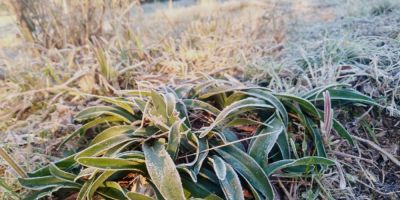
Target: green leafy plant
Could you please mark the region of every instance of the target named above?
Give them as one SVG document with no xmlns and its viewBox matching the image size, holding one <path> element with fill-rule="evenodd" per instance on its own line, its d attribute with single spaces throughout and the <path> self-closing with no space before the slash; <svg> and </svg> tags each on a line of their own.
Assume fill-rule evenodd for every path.
<svg viewBox="0 0 400 200">
<path fill-rule="evenodd" d="M 35 191 L 29 198 L 33 199 L 45 196 L 60 190 L 75 193 L 78 199 L 90 199 L 97 195 L 107 199 L 186 199 L 190 198 L 213 199 L 275 199 L 275 190 L 270 181 L 271 174 L 298 176 L 321 172 L 336 162 L 327 158 L 325 147 L 329 144 L 329 134 L 335 132 L 353 145 L 352 137 L 346 130 L 333 116 L 333 108 L 338 105 L 353 104 L 364 104 L 377 105 L 374 101 L 344 85 L 333 85 L 315 89 L 301 96 L 283 93 L 276 93 L 260 86 L 247 86 L 234 80 L 219 80 L 208 78 L 204 82 L 193 84 L 185 84 L 178 87 L 163 87 L 156 90 L 136 90 L 122 91 L 120 98 L 100 97 L 107 105 L 87 108 L 76 115 L 75 119 L 85 124 L 65 139 L 65 142 L 78 135 L 85 138 L 85 134 L 89 129 L 96 133 L 88 147 L 72 155 L 31 173 L 27 177 L 18 179 L 24 187 Z"/>
</svg>

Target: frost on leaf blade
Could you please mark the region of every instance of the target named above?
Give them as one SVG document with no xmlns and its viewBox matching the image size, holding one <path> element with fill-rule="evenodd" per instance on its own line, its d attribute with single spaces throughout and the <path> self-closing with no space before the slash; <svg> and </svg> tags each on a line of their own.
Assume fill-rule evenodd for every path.
<svg viewBox="0 0 400 200">
<path fill-rule="evenodd" d="M 165 199 L 184 200 L 185 198 L 182 185 L 181 180 L 175 165 L 162 143 L 158 141 L 151 145 L 147 143 L 143 144 L 143 149 L 145 157 L 146 166 L 152 181 L 157 188 Z"/>
</svg>

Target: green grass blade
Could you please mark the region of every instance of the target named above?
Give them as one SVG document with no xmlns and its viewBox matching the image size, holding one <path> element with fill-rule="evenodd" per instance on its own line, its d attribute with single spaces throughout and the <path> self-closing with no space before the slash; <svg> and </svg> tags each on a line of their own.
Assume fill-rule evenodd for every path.
<svg viewBox="0 0 400 200">
<path fill-rule="evenodd" d="M 354 145 L 354 142 L 350 134 L 343 126 L 339 121 L 334 119 L 333 122 L 333 126 L 332 126 L 336 133 L 338 133 L 340 136 L 348 141 L 350 145 Z"/>
<path fill-rule="evenodd" d="M 308 157 L 304 157 L 296 160 L 290 159 L 284 160 L 280 160 L 276 162 L 272 163 L 264 169 L 264 170 L 267 175 L 271 175 L 277 171 L 281 169 L 283 169 L 291 167 L 302 166 L 319 165 L 323 165 L 327 166 L 331 165 L 335 165 L 335 162 L 329 159 L 323 157 L 319 157 L 312 156 Z"/>
<path fill-rule="evenodd" d="M 231 200 L 244 200 L 243 189 L 241 185 L 240 180 L 237 174 L 231 166 L 227 164 L 225 164 L 227 170 L 225 179 L 221 180 L 220 179 L 221 186 L 222 184 L 223 189 L 226 199 Z"/>
<path fill-rule="evenodd" d="M 68 135 L 58 147 L 59 148 L 66 144 L 66 143 L 74 137 L 78 135 L 82 135 L 89 129 L 100 124 L 105 123 L 117 122 L 124 121 L 119 118 L 120 117 L 110 116 L 105 116 L 107 117 L 103 117 L 95 119 L 85 124 L 72 133 Z"/>
<path fill-rule="evenodd" d="M 198 140 L 199 142 L 199 149 L 198 147 L 199 152 L 200 152 L 197 160 L 194 166 L 193 165 L 193 170 L 196 175 L 198 175 L 200 171 L 202 166 L 203 166 L 203 163 L 207 157 L 209 152 L 208 150 L 209 146 L 208 141 L 206 138 L 203 138 Z"/>
<path fill-rule="evenodd" d="M 85 200 L 89 191 L 90 186 L 93 182 L 95 180 L 94 178 L 90 178 L 89 180 L 84 183 L 84 184 L 80 189 L 77 197 L 76 200 Z"/>
<path fill-rule="evenodd" d="M 328 89 L 332 101 L 337 101 L 347 103 L 361 103 L 369 105 L 373 105 L 377 106 L 382 107 L 381 105 L 377 103 L 371 98 L 355 90 L 351 89 Z M 308 98 L 312 101 L 323 101 L 324 99 L 322 93 L 320 93 L 310 97 Z"/>
<path fill-rule="evenodd" d="M 309 129 L 313 137 L 314 144 L 317 150 L 317 155 L 321 157 L 327 157 L 325 149 L 325 146 L 323 142 L 322 135 L 319 128 L 318 127 L 309 117 L 306 117 L 306 123 L 308 128 L 309 126 Z"/>
<path fill-rule="evenodd" d="M 211 113 L 216 116 L 220 113 L 220 110 L 208 103 L 200 100 L 194 99 L 186 99 L 182 101 L 184 102 L 184 104 L 189 108 L 195 109 L 199 109 L 204 110 L 210 113 Z"/>
<path fill-rule="evenodd" d="M 245 93 L 254 97 L 265 100 L 267 102 L 268 102 L 276 108 L 276 109 L 279 113 L 286 127 L 288 124 L 288 120 L 289 122 L 288 115 L 288 114 L 284 106 L 278 98 L 277 98 L 269 92 L 259 89 L 252 89 Z"/>
<path fill-rule="evenodd" d="M 0 187 L 3 188 L 4 192 L 11 194 L 11 195 L 17 199 L 20 199 L 19 195 L 15 192 L 13 190 L 10 186 L 7 185 L 5 181 L 1 178 L 0 179 Z"/>
<path fill-rule="evenodd" d="M 202 177 L 199 177 L 198 181 L 196 182 L 191 181 L 191 179 L 186 177 L 187 176 L 182 176 L 182 181 L 186 196 L 188 197 L 195 198 L 199 198 L 204 199 L 202 198 L 211 197 L 213 194 L 213 199 L 214 199 L 222 200 L 223 199 L 215 195 L 222 195 L 222 191 L 220 191 L 221 189 L 217 186 L 218 182 L 216 183 L 211 182 L 206 179 Z"/>
<path fill-rule="evenodd" d="M 62 186 L 64 187 L 75 188 L 79 189 L 81 186 L 80 184 L 67 181 L 57 178 L 53 176 L 42 176 L 44 177 L 26 178 L 19 178 L 18 180 L 19 182 L 23 187 L 28 189 L 39 190 L 47 188 Z"/>
<path fill-rule="evenodd" d="M 102 186 L 107 179 L 117 171 L 105 170 L 107 171 L 102 172 L 92 183 L 88 188 L 87 197 L 89 199 L 93 199 L 93 196 L 99 187 Z"/>
<path fill-rule="evenodd" d="M 132 192 L 128 192 L 127 194 L 126 192 L 126 196 L 127 196 L 129 200 L 152 200 L 154 199 L 150 197 L 142 194 Z"/>
<path fill-rule="evenodd" d="M 132 126 L 130 125 L 123 125 L 119 126 L 114 126 L 107 129 L 100 133 L 91 141 L 90 146 L 91 146 L 113 137 L 122 135 L 128 132 L 133 132 L 134 130 Z"/>
<path fill-rule="evenodd" d="M 210 157 L 210 159 L 211 161 L 215 172 L 219 180 L 224 180 L 226 177 L 227 171 L 225 163 L 221 158 L 217 156 L 213 156 L 212 160 Z"/>
<path fill-rule="evenodd" d="M 293 95 L 289 94 L 278 93 L 280 94 L 276 94 L 280 99 L 287 100 L 289 101 L 298 103 L 303 111 L 307 114 L 316 118 L 319 119 L 321 118 L 317 109 L 309 100 Z"/>
<path fill-rule="evenodd" d="M 107 181 L 97 189 L 96 193 L 99 194 L 107 199 L 114 199 L 116 200 L 125 199 L 127 198 L 125 194 L 124 190 L 117 182 L 111 181 Z"/>
<path fill-rule="evenodd" d="M 75 156 L 75 159 L 77 159 L 81 157 L 88 157 L 101 155 L 103 153 L 107 150 L 108 150 L 120 144 L 133 140 L 133 138 L 131 138 L 125 135 L 120 135 L 102 141 L 87 148 L 82 151 Z"/>
<path fill-rule="evenodd" d="M 166 150 L 163 144 L 159 140 L 152 145 L 145 143 L 143 146 L 143 150 L 145 155 L 146 161 L 146 166 L 151 179 L 165 199 L 185 200 L 185 196 L 184 194 L 180 176 L 173 161 Z"/>
<path fill-rule="evenodd" d="M 76 161 L 74 159 L 75 155 L 71 155 L 69 156 L 64 158 L 60 160 L 53 163 L 55 165 L 56 165 L 59 169 L 64 170 L 71 168 L 76 164 Z M 28 176 L 32 178 L 35 177 L 47 176 L 51 175 L 50 170 L 50 165 L 48 165 L 28 174 Z"/>
<path fill-rule="evenodd" d="M 144 164 L 144 160 L 140 159 L 125 159 L 117 158 L 97 157 L 81 157 L 76 160 L 80 163 L 80 164 L 87 167 L 91 167 L 103 170 L 111 170 L 109 169 L 118 170 L 134 170 L 138 171 L 143 172 Z"/>
<path fill-rule="evenodd" d="M 76 175 L 62 170 L 59 168 L 53 163 L 51 163 L 49 167 L 50 172 L 53 176 L 62 180 L 74 182 L 74 180 L 76 177 Z"/>
<path fill-rule="evenodd" d="M 159 93 L 155 92 L 157 91 L 152 90 L 151 95 L 151 99 L 154 107 L 157 114 L 161 115 L 165 121 L 168 121 L 169 117 L 168 113 L 167 112 L 167 105 L 165 100 L 165 96 L 163 94 Z"/>
<path fill-rule="evenodd" d="M 313 100 L 313 97 L 317 96 L 323 93 L 323 92 L 332 88 L 338 87 L 342 87 L 349 86 L 346 84 L 333 84 L 326 86 L 322 87 L 318 87 L 313 89 L 306 93 L 307 94 L 302 95 L 302 97 L 309 100 Z"/>
<path fill-rule="evenodd" d="M 245 99 L 238 101 L 223 109 L 212 124 L 203 131 L 201 133 L 199 137 L 201 138 L 205 136 L 215 127 L 224 120 L 229 117 L 229 115 L 241 109 L 247 108 L 248 109 L 267 108 L 274 108 L 268 104 L 265 103 L 265 101 L 250 97 Z"/>
<path fill-rule="evenodd" d="M 21 199 L 24 200 L 38 200 L 43 199 L 43 198 L 51 195 L 55 192 L 56 192 L 62 188 L 62 186 L 57 186 L 59 187 L 54 187 L 42 189 L 43 190 L 36 191 L 30 194 L 23 198 Z"/>
<path fill-rule="evenodd" d="M 244 200 L 244 198 L 242 190 L 243 190 L 238 176 L 232 167 L 224 162 L 221 158 L 217 156 L 213 156 L 213 160 L 212 158 L 211 161 L 213 165 L 214 170 L 219 180 L 221 186 L 225 195 L 226 199 L 233 200 Z"/>
<path fill-rule="evenodd" d="M 119 118 L 123 121 L 129 123 L 135 120 L 135 117 L 130 113 L 122 108 L 110 106 L 93 106 L 95 107 L 90 107 L 80 112 L 75 116 L 75 120 L 82 121 L 92 119 L 98 117 L 102 115 L 114 116 Z"/>
<path fill-rule="evenodd" d="M 263 136 L 252 139 L 250 144 L 249 147 L 248 153 L 261 167 L 265 167 L 268 163 L 268 155 L 276 143 L 280 134 L 284 134 L 284 125 L 282 121 L 283 120 L 280 120 L 278 116 L 274 115 L 268 124 L 270 126 L 266 127 L 262 127 L 258 133 L 256 133 L 257 135 L 266 134 Z"/>
<path fill-rule="evenodd" d="M 94 95 L 96 97 L 106 102 L 113 104 L 123 109 L 133 115 L 135 114 L 133 110 L 132 105 L 134 105 L 135 104 L 131 102 L 126 100 L 113 98 L 104 96 L 100 96 Z"/>
<path fill-rule="evenodd" d="M 169 131 L 168 138 L 167 151 L 170 155 L 174 161 L 178 153 L 178 149 L 180 144 L 181 134 L 181 130 L 180 132 L 181 126 L 183 121 L 176 121 L 172 126 Z"/>
<path fill-rule="evenodd" d="M 317 151 L 318 156 L 326 157 L 325 147 L 324 146 L 321 134 L 319 129 L 313 120 L 309 117 L 304 114 L 302 108 L 301 110 L 300 106 L 294 105 L 290 103 L 286 102 L 285 104 L 288 109 L 298 117 L 301 123 L 307 130 L 312 135 L 314 144 Z M 297 149 L 293 149 L 294 153 Z"/>
<path fill-rule="evenodd" d="M 270 182 L 267 176 L 257 162 L 247 154 L 234 146 L 227 146 L 222 148 L 216 149 L 217 153 L 228 163 L 238 172 L 249 181 L 249 183 L 253 185 L 265 197 L 270 200 L 273 200 L 275 195 Z"/>
</svg>

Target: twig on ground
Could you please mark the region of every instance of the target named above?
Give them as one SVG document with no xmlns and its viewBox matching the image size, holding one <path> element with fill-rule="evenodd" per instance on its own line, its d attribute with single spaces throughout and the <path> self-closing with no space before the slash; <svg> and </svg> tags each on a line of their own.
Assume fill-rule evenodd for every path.
<svg viewBox="0 0 400 200">
<path fill-rule="evenodd" d="M 382 195 L 392 195 L 398 193 L 400 193 L 400 191 L 384 192 L 381 191 L 369 185 L 358 179 L 355 179 L 357 182 L 369 188 Z"/>
<path fill-rule="evenodd" d="M 371 164 L 374 164 L 374 162 L 368 159 L 360 157 L 345 153 L 337 151 L 332 150 L 331 152 L 335 154 L 336 155 L 338 155 L 344 157 L 348 157 L 361 160 L 367 162 Z"/>
<path fill-rule="evenodd" d="M 380 147 L 376 144 L 371 141 L 361 138 L 357 136 L 355 136 L 353 135 L 352 137 L 357 140 L 361 142 L 365 143 L 372 147 L 376 150 L 383 154 L 395 164 L 400 167 L 400 161 L 391 154 L 385 150 Z"/>
<path fill-rule="evenodd" d="M 26 173 L 14 160 L 1 145 L 0 148 L 0 157 L 4 159 L 15 171 L 20 177 L 25 178 L 27 177 Z"/>
<path fill-rule="evenodd" d="M 292 196 L 291 195 L 288 190 L 287 190 L 283 184 L 280 179 L 278 179 L 278 183 L 279 185 L 282 189 L 286 196 L 289 200 L 293 200 Z"/>
</svg>

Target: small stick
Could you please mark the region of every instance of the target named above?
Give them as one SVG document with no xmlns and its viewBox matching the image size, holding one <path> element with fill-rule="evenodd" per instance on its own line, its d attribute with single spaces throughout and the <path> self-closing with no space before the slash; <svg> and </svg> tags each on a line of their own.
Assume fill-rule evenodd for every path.
<svg viewBox="0 0 400 200">
<path fill-rule="evenodd" d="M 364 158 L 349 154 L 337 151 L 332 150 L 331 152 L 337 155 L 344 157 L 348 157 L 361 160 L 367 162 L 371 164 L 373 164 L 375 163 L 371 160 Z"/>
<path fill-rule="evenodd" d="M 3 147 L 0 147 L 0 157 L 2 157 L 21 177 L 25 178 L 27 177 L 26 173 L 13 159 L 7 152 Z"/>
<path fill-rule="evenodd" d="M 279 185 L 282 189 L 286 196 L 289 200 L 293 200 L 292 196 L 289 192 L 285 187 L 283 183 L 282 183 L 280 179 L 278 179 L 278 183 Z"/>
<path fill-rule="evenodd" d="M 386 156 L 395 164 L 400 167 L 400 161 L 391 154 L 385 150 L 383 149 L 373 142 L 359 137 L 357 136 L 351 136 L 355 139 L 359 141 L 367 144 L 380 152 Z"/>
<path fill-rule="evenodd" d="M 356 178 L 355 181 L 356 181 L 361 184 L 369 188 L 382 195 L 392 195 L 400 192 L 400 191 L 396 191 L 386 192 L 381 191 L 372 186 L 371 186 L 364 182 Z"/>
</svg>

